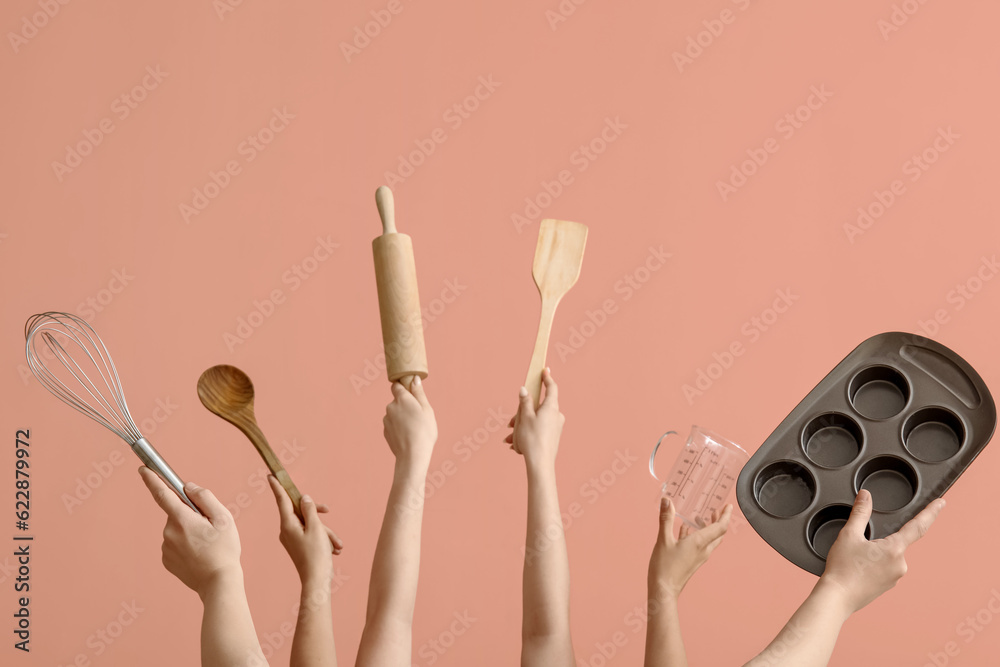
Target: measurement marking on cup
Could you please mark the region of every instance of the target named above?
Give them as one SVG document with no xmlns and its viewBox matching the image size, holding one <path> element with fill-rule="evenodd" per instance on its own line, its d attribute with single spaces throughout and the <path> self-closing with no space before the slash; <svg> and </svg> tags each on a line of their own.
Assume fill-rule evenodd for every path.
<svg viewBox="0 0 1000 667">
<path fill-rule="evenodd" d="M 701 520 L 708 521 L 712 511 L 720 511 L 727 497 L 734 486 L 740 470 L 749 457 L 739 446 L 695 426 L 678 456 L 662 487 L 662 493 L 674 500 L 678 515 L 688 524 L 694 526 Z M 655 457 L 665 437 L 678 434 L 671 430 L 662 436 L 650 455 L 650 473 L 657 479 L 654 467 Z"/>
</svg>

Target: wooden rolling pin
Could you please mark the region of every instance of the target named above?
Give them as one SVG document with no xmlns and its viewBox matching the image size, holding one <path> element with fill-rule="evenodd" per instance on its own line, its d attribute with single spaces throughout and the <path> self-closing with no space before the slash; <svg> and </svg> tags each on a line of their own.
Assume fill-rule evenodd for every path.
<svg viewBox="0 0 1000 667">
<path fill-rule="evenodd" d="M 383 227 L 383 234 L 375 238 L 372 243 L 383 340 L 388 380 L 392 382 L 400 381 L 408 390 L 415 376 L 425 379 L 428 375 L 428 371 L 414 257 L 411 238 L 396 231 L 392 190 L 385 186 L 380 186 L 376 191 L 376 201 Z"/>
</svg>

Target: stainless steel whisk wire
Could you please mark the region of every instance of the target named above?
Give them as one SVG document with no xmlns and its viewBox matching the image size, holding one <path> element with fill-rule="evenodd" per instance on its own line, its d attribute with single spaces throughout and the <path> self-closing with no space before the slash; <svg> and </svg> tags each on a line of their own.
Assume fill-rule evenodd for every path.
<svg viewBox="0 0 1000 667">
<path fill-rule="evenodd" d="M 44 387 L 61 401 L 110 430 L 127 442 L 144 464 L 162 477 L 178 494 L 184 502 L 197 511 L 197 507 L 189 500 L 183 490 L 183 482 L 143 436 L 130 414 L 118 373 L 110 354 L 100 337 L 90 324 L 75 315 L 57 312 L 48 312 L 35 315 L 28 319 L 25 329 L 27 362 L 30 370 Z M 110 395 L 110 399 L 66 349 L 54 334 L 58 334 L 73 342 L 89 359 Z M 44 362 L 45 351 L 50 352 L 54 360 L 58 361 L 96 403 L 96 407 L 59 379 Z M 46 347 L 38 350 L 39 337 Z"/>
</svg>

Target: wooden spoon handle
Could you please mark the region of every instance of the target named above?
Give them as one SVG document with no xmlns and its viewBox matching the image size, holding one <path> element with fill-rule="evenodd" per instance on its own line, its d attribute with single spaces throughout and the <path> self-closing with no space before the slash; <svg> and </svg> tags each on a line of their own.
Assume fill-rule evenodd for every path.
<svg viewBox="0 0 1000 667">
<path fill-rule="evenodd" d="M 535 409 L 539 408 L 541 389 L 541 376 L 545 366 L 547 352 L 557 301 L 543 297 L 541 314 L 538 333 L 527 376 L 525 386 L 533 400 Z"/>
<path fill-rule="evenodd" d="M 296 514 L 300 520 L 304 522 L 304 518 L 302 514 L 300 505 L 302 496 L 287 472 L 279 462 L 277 471 L 272 468 L 271 471 L 288 494 L 292 502 Z"/>
<path fill-rule="evenodd" d="M 240 425 L 241 429 L 250 440 L 261 456 L 268 468 L 287 492 L 292 502 L 296 515 L 303 521 L 300 505 L 301 494 L 291 479 L 283 465 L 273 451 L 262 432 L 255 422 L 244 423 Z"/>
</svg>

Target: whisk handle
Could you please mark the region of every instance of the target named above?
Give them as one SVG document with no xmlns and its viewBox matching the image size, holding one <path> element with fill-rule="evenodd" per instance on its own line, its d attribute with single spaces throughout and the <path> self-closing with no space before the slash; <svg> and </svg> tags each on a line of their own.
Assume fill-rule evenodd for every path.
<svg viewBox="0 0 1000 667">
<path fill-rule="evenodd" d="M 141 438 L 131 445 L 133 451 L 145 465 L 161 477 L 167 484 L 171 486 L 182 500 L 195 511 L 202 514 L 187 496 L 183 489 L 184 483 L 151 444 L 145 438 Z"/>
</svg>

